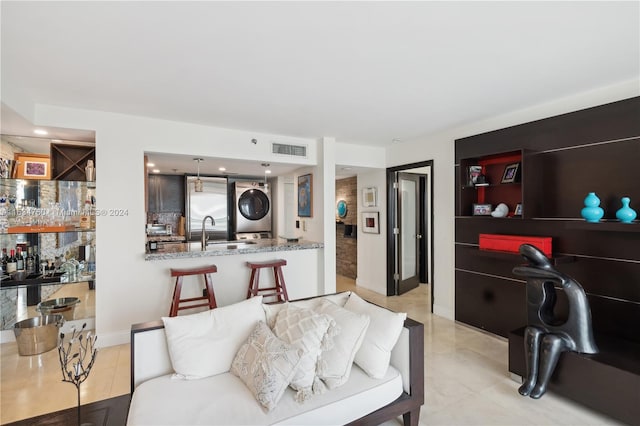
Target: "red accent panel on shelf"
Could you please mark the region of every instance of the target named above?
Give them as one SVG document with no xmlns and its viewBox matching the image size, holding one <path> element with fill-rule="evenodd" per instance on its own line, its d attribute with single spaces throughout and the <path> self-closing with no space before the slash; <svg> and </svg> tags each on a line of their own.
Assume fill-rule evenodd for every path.
<svg viewBox="0 0 640 426">
<path fill-rule="evenodd" d="M 521 236 L 513 235 L 489 234 L 479 234 L 479 248 L 482 250 L 488 250 L 509 252 L 518 253 L 520 245 L 525 244 L 529 244 L 533 245 L 542 251 L 546 256 L 551 257 L 552 255 L 552 237 Z"/>
<path fill-rule="evenodd" d="M 491 157 L 484 158 L 478 161 L 478 164 L 484 167 L 484 166 L 497 164 L 512 163 L 519 162 L 523 159 L 521 154 L 515 154 L 513 155 L 502 155 Z M 484 174 L 484 168 L 483 171 Z"/>
</svg>

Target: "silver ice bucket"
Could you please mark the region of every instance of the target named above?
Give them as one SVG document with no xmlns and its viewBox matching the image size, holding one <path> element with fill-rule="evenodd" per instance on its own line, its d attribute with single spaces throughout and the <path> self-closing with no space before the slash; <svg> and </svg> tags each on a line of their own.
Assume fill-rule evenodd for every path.
<svg viewBox="0 0 640 426">
<path fill-rule="evenodd" d="M 59 314 L 45 315 L 31 318 L 17 322 L 14 326 L 14 332 L 18 346 L 19 355 L 34 355 L 43 353 L 53 349 L 58 345 L 59 333 L 59 329 L 64 322 L 63 316 Z"/>
</svg>

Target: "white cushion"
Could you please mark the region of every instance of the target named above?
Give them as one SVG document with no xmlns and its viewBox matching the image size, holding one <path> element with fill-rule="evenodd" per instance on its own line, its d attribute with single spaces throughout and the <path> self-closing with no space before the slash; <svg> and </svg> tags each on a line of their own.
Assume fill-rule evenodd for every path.
<svg viewBox="0 0 640 426">
<path fill-rule="evenodd" d="M 391 352 L 401 333 L 406 317 L 406 313 L 396 313 L 370 303 L 364 300 L 354 293 L 352 293 L 346 303 L 344 308 L 350 311 L 370 316 L 370 324 L 365 335 L 363 342 L 355 357 L 354 362 L 373 378 L 380 378 L 384 376 L 389 365 Z"/>
<path fill-rule="evenodd" d="M 353 363 L 354 358 L 363 341 L 365 334 L 371 320 L 368 315 L 355 313 L 341 307 L 326 299 L 321 301 L 313 310 L 317 312 L 326 314 L 333 318 L 339 328 L 339 332 L 333 337 L 333 349 L 322 351 L 319 357 L 318 364 L 318 375 L 330 389 L 340 386 L 348 380 Z"/>
<path fill-rule="evenodd" d="M 273 410 L 282 396 L 292 378 L 301 359 L 303 351 L 277 338 L 264 322 L 260 321 L 249 336 L 246 342 L 242 345 L 232 363 L 231 372 L 240 378 L 252 392 L 258 402 L 268 411 Z"/>
<path fill-rule="evenodd" d="M 354 366 L 349 381 L 343 386 L 316 396 L 302 405 L 295 400 L 295 391 L 288 388 L 276 407 L 268 412 L 257 402 L 245 384 L 237 377 L 230 372 L 194 381 L 172 380 L 170 375 L 161 376 L 142 383 L 133 393 L 127 421 L 127 426 L 147 426 L 170 425 L 174 426 L 197 425 L 205 426 L 220 425 L 323 425 L 343 425 L 354 421 L 396 400 L 402 393 L 402 380 L 398 371 L 390 367 L 384 379 L 372 379 L 358 367 Z"/>
<path fill-rule="evenodd" d="M 263 304 L 263 308 L 265 311 L 267 325 L 273 329 L 276 317 L 279 311 L 289 304 L 289 303 L 298 307 L 312 309 L 316 306 L 323 300 L 329 300 L 341 307 L 343 307 L 348 299 L 350 291 L 320 296 L 309 299 L 273 304 Z"/>
<path fill-rule="evenodd" d="M 320 392 L 322 384 L 317 377 L 316 370 L 318 358 L 323 347 L 328 348 L 330 344 L 328 333 L 329 328 L 335 326 L 335 322 L 329 316 L 316 313 L 312 310 L 300 308 L 288 303 L 277 315 L 274 330 L 275 335 L 286 342 L 294 345 L 304 351 L 300 365 L 290 384 L 293 389 L 298 390 L 298 397 L 301 402 L 309 398 L 311 394 Z"/>
<path fill-rule="evenodd" d="M 262 296 L 257 296 L 241 302 L 195 314 L 172 317 L 163 317 L 168 348 L 172 366 L 178 378 L 189 379 L 196 379 L 229 371 L 233 360 L 239 348 L 246 340 L 258 321 L 265 320 L 264 311 L 262 307 Z"/>
</svg>

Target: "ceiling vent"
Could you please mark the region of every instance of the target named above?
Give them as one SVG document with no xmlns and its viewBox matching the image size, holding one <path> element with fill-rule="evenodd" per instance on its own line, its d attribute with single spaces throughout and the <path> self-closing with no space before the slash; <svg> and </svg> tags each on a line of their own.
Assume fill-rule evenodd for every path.
<svg viewBox="0 0 640 426">
<path fill-rule="evenodd" d="M 307 145 L 295 145 L 272 142 L 272 153 L 282 155 L 302 157 L 307 158 Z"/>
</svg>

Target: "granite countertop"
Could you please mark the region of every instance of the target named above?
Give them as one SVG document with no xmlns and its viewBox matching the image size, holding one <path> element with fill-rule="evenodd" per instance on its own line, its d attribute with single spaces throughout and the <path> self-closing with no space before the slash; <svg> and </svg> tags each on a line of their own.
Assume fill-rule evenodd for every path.
<svg viewBox="0 0 640 426">
<path fill-rule="evenodd" d="M 277 238 L 273 239 L 264 239 L 252 240 L 230 241 L 224 242 L 210 241 L 207 247 L 206 251 L 201 251 L 201 242 L 176 243 L 154 251 L 147 250 L 145 254 L 145 260 L 162 260 L 184 258 L 191 258 L 217 256 L 223 256 L 241 254 L 269 252 L 288 251 L 323 248 L 325 244 L 321 243 L 302 240 L 295 242 L 289 242 L 283 239 Z"/>
</svg>

